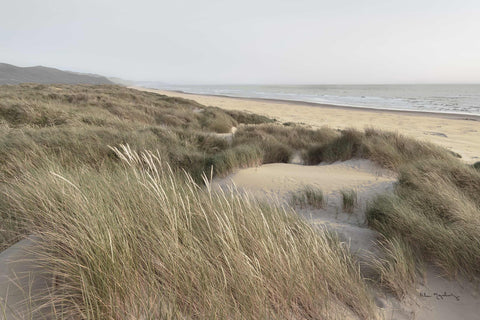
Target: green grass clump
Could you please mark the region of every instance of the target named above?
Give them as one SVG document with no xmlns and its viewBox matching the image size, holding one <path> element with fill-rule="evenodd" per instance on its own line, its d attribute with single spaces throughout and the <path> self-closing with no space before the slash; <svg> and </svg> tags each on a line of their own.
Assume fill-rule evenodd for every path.
<svg viewBox="0 0 480 320">
<path fill-rule="evenodd" d="M 293 212 L 259 203 L 236 192 L 217 193 L 199 186 L 188 175 L 176 173 L 156 154 L 147 152 L 139 154 L 126 147 L 114 153 L 125 163 L 109 169 L 65 168 L 54 166 L 28 172 L 23 179 L 9 182 L 7 194 L 9 210 L 18 216 L 28 233 L 38 235 L 40 261 L 57 285 L 47 294 L 57 306 L 56 316 L 61 318 L 114 319 L 160 318 L 165 319 L 264 319 L 268 318 L 335 319 L 347 314 L 354 314 L 363 319 L 376 319 L 374 305 L 356 264 L 346 248 L 333 236 L 310 226 Z"/>
<path fill-rule="evenodd" d="M 357 202 L 357 194 L 355 190 L 341 190 L 342 202 L 342 207 L 343 211 L 350 213 L 353 213 L 355 206 L 356 208 Z"/>
<path fill-rule="evenodd" d="M 291 205 L 303 208 L 309 207 L 314 208 L 321 208 L 325 207 L 326 203 L 326 198 L 325 198 L 322 190 L 318 188 L 311 186 L 304 186 L 303 188 L 295 192 L 290 195 L 290 203 Z"/>
<path fill-rule="evenodd" d="M 354 130 L 344 130 L 340 136 L 328 143 L 324 144 L 323 143 L 309 148 L 306 154 L 306 163 L 311 164 L 317 164 L 321 162 L 345 161 L 355 157 L 362 157 L 365 153 L 365 147 L 362 143 L 364 135 L 362 132 Z"/>
<path fill-rule="evenodd" d="M 234 169 L 239 168 L 253 167 L 262 164 L 263 155 L 263 151 L 255 145 L 239 145 L 214 155 L 206 159 L 206 168 L 213 168 L 214 175 L 221 177 L 229 173 Z"/>
<path fill-rule="evenodd" d="M 480 161 L 476 162 L 472 165 L 473 167 L 474 168 L 478 170 L 480 170 Z"/>
<path fill-rule="evenodd" d="M 328 128 L 324 128 L 316 130 L 308 129 L 301 126 L 288 126 L 277 124 L 266 124 L 241 126 L 236 133 L 233 142 L 234 145 L 253 144 L 257 145 L 263 152 L 263 158 L 262 163 L 288 163 L 296 151 L 302 152 L 308 148 L 319 143 L 327 143 L 338 136 L 336 132 Z"/>
<path fill-rule="evenodd" d="M 227 133 L 231 132 L 232 127 L 239 125 L 236 120 L 224 111 L 218 108 L 209 107 L 204 109 L 204 112 L 198 114 L 200 123 L 202 127 L 214 132 L 221 133 Z"/>
</svg>

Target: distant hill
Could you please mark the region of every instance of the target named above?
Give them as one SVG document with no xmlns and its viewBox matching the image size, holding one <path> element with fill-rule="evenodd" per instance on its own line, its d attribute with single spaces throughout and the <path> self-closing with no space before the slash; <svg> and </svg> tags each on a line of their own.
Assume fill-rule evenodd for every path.
<svg viewBox="0 0 480 320">
<path fill-rule="evenodd" d="M 30 67 L 18 67 L 10 64 L 0 63 L 0 85 L 9 84 L 31 83 L 54 84 L 113 84 L 115 83 L 102 76 L 91 74 L 85 74 L 67 71 L 63 71 L 58 69 L 40 66 Z"/>
</svg>

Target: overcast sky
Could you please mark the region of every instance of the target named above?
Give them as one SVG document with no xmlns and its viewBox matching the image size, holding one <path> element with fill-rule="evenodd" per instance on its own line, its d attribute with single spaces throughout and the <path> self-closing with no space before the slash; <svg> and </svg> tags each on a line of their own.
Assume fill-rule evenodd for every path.
<svg viewBox="0 0 480 320">
<path fill-rule="evenodd" d="M 409 83 L 480 83 L 480 0 L 332 0 L 328 1 L 316 0 L 171 0 L 167 1 L 131 0 L 0 0 L 0 61 L 22 66 L 43 65 L 74 71 L 89 72 L 135 80 L 157 80 L 172 83 L 267 83 L 282 84 Z"/>
</svg>

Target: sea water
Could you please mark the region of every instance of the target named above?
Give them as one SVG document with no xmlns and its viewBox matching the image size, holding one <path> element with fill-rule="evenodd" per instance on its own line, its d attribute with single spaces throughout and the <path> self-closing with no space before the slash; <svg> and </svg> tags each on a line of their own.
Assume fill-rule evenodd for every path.
<svg viewBox="0 0 480 320">
<path fill-rule="evenodd" d="M 432 84 L 410 85 L 181 85 L 149 84 L 149 87 L 160 89 L 180 91 L 189 93 L 228 96 L 235 97 L 273 99 L 345 106 L 384 109 L 452 113 L 480 115 L 480 84 Z"/>
</svg>

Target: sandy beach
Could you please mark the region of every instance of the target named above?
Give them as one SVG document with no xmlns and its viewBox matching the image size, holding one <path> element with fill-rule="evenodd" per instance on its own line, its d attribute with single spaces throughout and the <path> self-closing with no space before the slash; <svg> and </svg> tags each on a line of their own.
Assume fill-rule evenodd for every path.
<svg viewBox="0 0 480 320">
<path fill-rule="evenodd" d="M 461 155 L 463 160 L 469 163 L 480 161 L 480 117 L 472 115 L 447 114 L 439 113 L 383 110 L 345 107 L 299 102 L 282 101 L 261 99 L 250 99 L 190 94 L 184 93 L 135 87 L 135 89 L 153 92 L 170 96 L 191 99 L 205 105 L 218 107 L 228 110 L 241 110 L 269 116 L 283 122 L 294 122 L 307 124 L 315 128 L 326 126 L 337 129 L 352 128 L 363 129 L 368 127 L 397 132 L 414 138 L 433 142 Z"/>
</svg>

